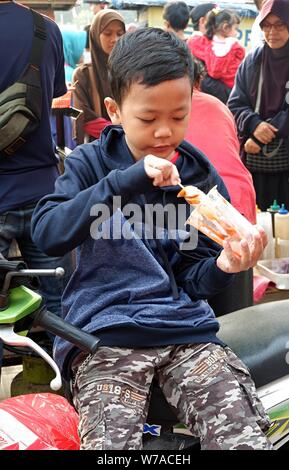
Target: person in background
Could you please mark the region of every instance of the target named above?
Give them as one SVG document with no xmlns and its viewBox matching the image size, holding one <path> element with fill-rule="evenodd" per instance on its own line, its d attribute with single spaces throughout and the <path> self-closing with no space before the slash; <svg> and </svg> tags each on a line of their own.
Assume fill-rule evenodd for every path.
<svg viewBox="0 0 289 470">
<path fill-rule="evenodd" d="M 241 143 L 241 151 L 245 164 L 252 174 L 258 207 L 265 212 L 275 199 L 289 207 L 289 118 L 288 95 L 289 67 L 289 0 L 269 0 L 263 4 L 260 15 L 260 26 L 264 34 L 265 44 L 248 55 L 239 68 L 236 79 L 236 83 L 229 98 L 228 105 L 235 118 Z"/>
<path fill-rule="evenodd" d="M 53 97 L 60 97 L 67 92 L 65 81 L 63 47 L 61 33 L 55 22 L 47 17 L 44 17 L 46 33 L 46 38 L 42 53 L 40 68 L 42 87 L 42 113 L 39 127 L 29 135 L 25 144 L 9 157 L 0 152 L 0 253 L 6 258 L 13 240 L 17 241 L 22 258 L 31 269 L 55 268 L 61 266 L 66 270 L 66 276 L 60 280 L 53 277 L 39 277 L 41 292 L 49 310 L 59 315 L 61 311 L 61 296 L 72 270 L 71 257 L 68 252 L 65 257 L 59 256 L 47 256 L 34 244 L 30 233 L 32 212 L 40 198 L 54 190 L 54 183 L 59 175 L 58 161 L 53 144 L 50 125 L 50 117 L 51 105 Z M 0 57 L 1 63 L 6 65 L 1 69 L 0 80 L 0 88 L 1 92 L 14 83 L 27 65 L 31 49 L 33 37 L 33 22 L 32 15 L 29 9 L 13 1 L 0 1 L 0 36 L 1 40 Z"/>
<path fill-rule="evenodd" d="M 86 44 L 87 33 L 84 31 L 79 31 L 63 30 L 62 33 L 64 53 L 65 80 L 67 84 L 72 84 L 72 79 L 73 73 L 75 69 L 83 60 L 83 55 Z"/>
<path fill-rule="evenodd" d="M 203 3 L 194 7 L 190 12 L 190 16 L 193 26 L 194 31 L 192 36 L 205 34 L 206 30 L 206 28 L 207 18 L 209 13 L 212 9 L 217 7 L 217 3 L 208 2 L 210 3 Z M 190 37 L 188 41 L 189 43 L 191 38 Z"/>
<path fill-rule="evenodd" d="M 240 44 L 236 38 L 238 26 L 241 20 L 235 12 L 226 9 L 222 10 L 215 8 L 208 15 L 206 27 L 206 31 L 204 35 L 192 38 L 188 45 L 193 55 L 205 63 L 207 71 L 207 75 L 202 82 L 202 91 L 215 96 L 225 103 L 227 102 L 230 92 L 233 87 L 236 73 L 239 66 L 245 56 L 245 48 Z"/>
<path fill-rule="evenodd" d="M 185 139 L 203 152 L 214 166 L 222 178 L 228 190 L 232 205 L 254 225 L 256 221 L 256 197 L 251 174 L 242 162 L 240 156 L 240 147 L 234 118 L 226 105 L 216 98 L 200 91 L 200 85 L 202 70 L 202 64 L 195 59 L 194 89 L 192 99 L 192 108 Z M 209 302 L 217 316 L 226 314 L 239 309 L 253 305 L 253 270 L 237 273 L 232 284 L 225 291 L 210 298 Z"/>
<path fill-rule="evenodd" d="M 264 36 L 263 32 L 260 27 L 260 12 L 262 5 L 263 4 L 265 0 L 254 0 L 254 2 L 259 13 L 254 22 L 252 26 L 251 34 L 250 39 L 251 47 L 251 51 L 252 51 L 258 47 L 263 46 L 264 44 Z"/>
<path fill-rule="evenodd" d="M 64 56 L 65 79 L 68 90 L 73 84 L 73 73 L 76 68 L 83 60 L 83 56 L 87 34 L 84 30 L 79 32 L 70 30 L 63 30 L 62 33 Z M 64 140 L 65 146 L 72 151 L 76 146 L 76 141 L 73 135 L 73 123 L 71 117 L 67 116 L 63 116 L 64 134 Z M 58 139 L 57 132 L 56 115 L 51 115 L 51 130 L 54 141 L 57 142 Z M 73 99 L 71 99 L 70 105 L 73 106 Z"/>
<path fill-rule="evenodd" d="M 74 90 L 74 106 L 83 111 L 82 119 L 77 119 L 76 132 L 77 143 L 83 142 L 85 134 L 91 139 L 99 138 L 101 132 L 110 122 L 104 103 L 104 98 L 110 95 L 107 66 L 108 57 L 117 41 L 125 32 L 125 22 L 122 16 L 116 11 L 109 9 L 104 9 L 95 15 L 91 25 L 89 34 L 90 38 L 91 64 L 84 64 L 76 69 L 73 76 Z"/>
<path fill-rule="evenodd" d="M 84 0 L 84 4 L 85 3 L 89 4 L 90 11 L 94 14 L 93 15 L 97 14 L 100 11 L 108 7 L 108 6 L 110 2 L 106 0 Z"/>
<path fill-rule="evenodd" d="M 142 448 L 143 428 L 147 416 L 151 385 L 154 375 L 180 421 L 188 426 L 193 435 L 200 437 L 202 450 L 269 450 L 273 447 L 264 433 L 269 427 L 269 420 L 257 395 L 255 386 L 245 365 L 217 336 L 218 323 L 206 300 L 209 296 L 229 286 L 234 274 L 254 266 L 267 242 L 264 230 L 258 227 L 251 243 L 241 240 L 240 255 L 236 255 L 227 240 L 223 249 L 203 234 L 190 231 L 177 216 L 181 211 L 185 218 L 191 211 L 189 204 L 177 197 L 180 185 L 195 185 L 206 192 L 217 184 L 223 196 L 228 197 L 223 181 L 208 160 L 194 147 L 183 140 L 190 115 L 193 80 L 193 59 L 185 43 L 175 35 L 158 28 L 145 28 L 121 36 L 109 58 L 109 76 L 112 95 L 104 100 L 113 124 L 103 131 L 100 139 L 78 147 L 67 160 L 64 175 L 58 179 L 54 193 L 42 199 L 34 213 L 32 233 L 35 241 L 45 251 L 51 253 L 65 253 L 78 245 L 79 254 L 77 267 L 63 298 L 63 314 L 67 321 L 100 338 L 98 350 L 92 355 L 82 354 L 69 343 L 58 338 L 54 346 L 55 358 L 65 376 L 72 378 L 73 402 L 80 417 L 79 428 L 82 450 L 137 450 Z M 169 218 L 174 217 L 176 237 L 172 238 L 165 216 L 156 217 L 155 207 L 163 209 Z M 176 151 L 181 155 L 175 165 L 171 162 Z M 183 241 L 189 238 L 193 243 L 185 248 Z M 128 219 L 132 211 L 136 217 Z"/>
<path fill-rule="evenodd" d="M 192 108 L 188 127 L 185 138 L 191 143 L 200 149 L 209 159 L 223 179 L 228 190 L 232 205 L 254 225 L 256 222 L 256 197 L 251 174 L 245 166 L 240 157 L 240 148 L 235 121 L 233 116 L 227 106 L 214 97 L 201 91 L 202 69 L 202 63 L 195 59 L 194 62 L 195 69 L 194 82 L 194 89 L 192 99 Z"/>
<path fill-rule="evenodd" d="M 165 31 L 173 32 L 175 34 L 181 39 L 185 41 L 187 38 L 185 37 L 184 30 L 187 28 L 189 20 L 189 9 L 186 3 L 182 1 L 175 1 L 166 3 L 163 11 L 164 27 Z"/>
<path fill-rule="evenodd" d="M 83 63 L 86 64 L 92 63 L 91 62 L 91 58 L 90 45 L 89 36 L 90 28 L 91 24 L 87 25 L 82 29 L 85 31 L 86 35 L 86 41 L 84 50 L 83 55 Z"/>
<path fill-rule="evenodd" d="M 137 30 L 140 26 L 139 24 L 135 22 L 131 22 L 131 23 L 126 24 L 126 32 L 133 32 Z"/>
</svg>

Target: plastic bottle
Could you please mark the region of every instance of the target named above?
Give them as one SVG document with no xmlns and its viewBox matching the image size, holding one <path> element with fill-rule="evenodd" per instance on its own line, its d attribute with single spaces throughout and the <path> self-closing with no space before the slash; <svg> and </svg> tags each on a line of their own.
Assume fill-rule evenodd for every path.
<svg viewBox="0 0 289 470">
<path fill-rule="evenodd" d="M 285 258 L 289 257 L 289 213 L 284 204 L 282 204 L 281 209 L 275 215 L 275 230 L 276 252 L 276 258 L 281 258 L 285 257 Z"/>
<path fill-rule="evenodd" d="M 272 227 L 273 237 L 275 237 L 275 214 L 280 210 L 280 206 L 277 202 L 277 200 L 274 200 L 273 203 L 267 210 L 271 215 L 272 221 Z"/>
<path fill-rule="evenodd" d="M 267 235 L 268 239 L 268 243 L 262 254 L 260 259 L 263 260 L 271 259 L 275 258 L 275 241 L 273 237 L 272 222 L 271 214 L 268 212 L 263 212 L 257 211 L 257 224 L 262 226 L 264 229 Z"/>
</svg>

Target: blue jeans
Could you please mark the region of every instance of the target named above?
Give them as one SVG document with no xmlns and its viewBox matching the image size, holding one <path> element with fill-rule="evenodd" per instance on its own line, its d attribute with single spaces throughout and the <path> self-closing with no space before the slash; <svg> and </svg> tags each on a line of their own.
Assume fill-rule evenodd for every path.
<svg viewBox="0 0 289 470">
<path fill-rule="evenodd" d="M 41 252 L 32 240 L 30 232 L 31 230 L 31 217 L 36 204 L 31 204 L 26 206 L 22 207 L 0 214 L 0 253 L 7 259 L 10 246 L 14 238 L 17 241 L 22 257 L 25 262 L 30 269 L 43 269 L 47 268 L 52 269 L 60 266 L 64 268 L 65 274 L 64 278 L 44 277 L 40 277 L 40 286 L 39 293 L 42 295 L 48 309 L 49 310 L 59 315 L 61 314 L 61 297 L 64 289 L 72 273 L 72 257 L 70 253 L 62 257 L 50 257 Z"/>
</svg>

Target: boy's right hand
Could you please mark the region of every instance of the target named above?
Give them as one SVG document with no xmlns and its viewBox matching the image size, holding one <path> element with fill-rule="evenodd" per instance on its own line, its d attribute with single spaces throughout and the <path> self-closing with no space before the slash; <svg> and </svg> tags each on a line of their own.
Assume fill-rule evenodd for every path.
<svg viewBox="0 0 289 470">
<path fill-rule="evenodd" d="M 176 166 L 168 160 L 151 155 L 147 155 L 144 159 L 144 168 L 146 172 L 147 176 L 153 180 L 153 185 L 158 187 L 169 186 L 174 186 L 180 184 L 181 180 Z"/>
</svg>

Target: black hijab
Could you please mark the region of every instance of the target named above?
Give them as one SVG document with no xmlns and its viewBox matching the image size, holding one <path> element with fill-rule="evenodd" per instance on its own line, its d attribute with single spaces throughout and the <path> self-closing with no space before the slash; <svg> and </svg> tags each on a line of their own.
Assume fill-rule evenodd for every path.
<svg viewBox="0 0 289 470">
<path fill-rule="evenodd" d="M 271 118 L 279 112 L 283 106 L 285 101 L 285 96 L 288 91 L 286 88 L 286 84 L 289 80 L 289 39 L 283 48 L 277 49 L 273 49 L 267 44 L 264 45 L 262 56 L 263 85 L 262 89 L 260 114 L 263 119 Z M 260 14 L 261 19 L 260 23 L 271 13 L 279 17 L 284 22 L 287 24 L 289 31 L 289 0 L 267 0 L 263 5 Z"/>
</svg>

